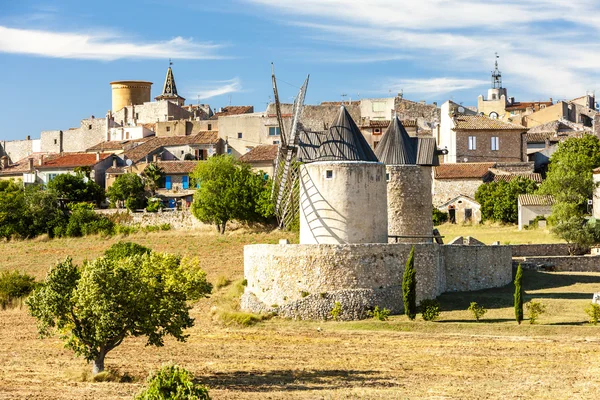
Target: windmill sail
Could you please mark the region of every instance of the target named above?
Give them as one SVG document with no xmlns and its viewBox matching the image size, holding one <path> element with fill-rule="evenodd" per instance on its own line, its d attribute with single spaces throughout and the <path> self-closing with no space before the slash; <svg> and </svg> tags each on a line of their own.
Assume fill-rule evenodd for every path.
<svg viewBox="0 0 600 400">
<path fill-rule="evenodd" d="M 272 76 L 276 110 L 281 134 L 281 139 L 278 153 L 273 181 L 273 187 L 272 196 L 275 206 L 275 213 L 277 217 L 280 228 L 288 228 L 293 222 L 298 213 L 299 195 L 298 178 L 299 174 L 298 161 L 298 142 L 300 126 L 300 120 L 309 79 L 308 75 L 294 102 L 292 110 L 292 119 L 289 132 L 286 135 L 277 89 L 274 71 Z"/>
</svg>

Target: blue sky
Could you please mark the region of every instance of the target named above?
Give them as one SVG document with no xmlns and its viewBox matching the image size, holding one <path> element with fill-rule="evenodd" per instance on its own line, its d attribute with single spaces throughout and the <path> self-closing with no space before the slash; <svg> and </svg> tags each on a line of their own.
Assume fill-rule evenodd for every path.
<svg viewBox="0 0 600 400">
<path fill-rule="evenodd" d="M 353 99 L 394 95 L 402 89 L 406 99 L 444 102 L 449 99 L 474 106 L 478 95 L 486 92 L 496 52 L 500 54 L 500 66 L 509 95 L 521 101 L 574 98 L 595 89 L 598 80 L 600 5 L 590 0 L 485 1 L 415 0 L 266 0 L 176 1 L 155 0 L 103 1 L 59 0 L 50 1 L 0 0 L 0 83 L 3 89 L 0 99 L 0 140 L 20 139 L 28 135 L 36 139 L 41 131 L 79 126 L 79 120 L 92 115 L 103 117 L 111 105 L 110 81 L 132 79 L 153 81 L 153 96 L 159 95 L 171 57 L 179 94 L 192 103 L 201 102 L 217 107 L 249 104 L 262 111 L 271 97 L 270 62 L 275 62 L 282 101 L 291 101 L 307 73 L 312 74 L 306 103 L 340 100 L 342 93 Z"/>
</svg>

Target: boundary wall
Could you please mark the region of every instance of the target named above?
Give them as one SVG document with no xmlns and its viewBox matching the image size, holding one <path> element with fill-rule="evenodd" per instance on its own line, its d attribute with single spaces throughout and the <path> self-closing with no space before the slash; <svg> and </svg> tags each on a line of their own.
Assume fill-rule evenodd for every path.
<svg viewBox="0 0 600 400">
<path fill-rule="evenodd" d="M 292 245 L 288 244 L 270 245 L 261 244 L 244 246 L 244 267 L 247 283 L 241 304 L 243 309 L 255 312 L 274 312 L 285 317 L 308 319 L 325 319 L 331 317 L 330 312 L 337 301 L 343 305 L 341 319 L 358 319 L 367 317 L 367 311 L 375 306 L 388 308 L 394 313 L 401 313 L 403 309 L 401 284 L 406 262 L 413 245 L 407 244 Z M 415 244 L 415 268 L 417 272 L 417 302 L 426 299 L 432 299 L 447 291 L 465 291 L 504 286 L 512 281 L 511 250 L 509 246 L 446 246 L 435 244 Z"/>
</svg>

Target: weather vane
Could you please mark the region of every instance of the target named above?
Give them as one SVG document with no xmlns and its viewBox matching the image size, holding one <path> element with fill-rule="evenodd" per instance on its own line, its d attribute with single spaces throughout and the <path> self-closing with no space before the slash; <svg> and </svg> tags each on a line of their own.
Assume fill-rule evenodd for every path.
<svg viewBox="0 0 600 400">
<path fill-rule="evenodd" d="M 173 64 L 171 58 L 169 58 L 169 65 L 172 66 Z"/>
</svg>

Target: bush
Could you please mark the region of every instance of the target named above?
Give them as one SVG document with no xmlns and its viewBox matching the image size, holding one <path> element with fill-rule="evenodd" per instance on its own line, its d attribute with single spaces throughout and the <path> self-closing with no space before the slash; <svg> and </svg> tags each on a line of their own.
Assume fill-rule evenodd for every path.
<svg viewBox="0 0 600 400">
<path fill-rule="evenodd" d="M 28 296 L 35 288 L 36 285 L 34 277 L 17 271 L 5 271 L 0 274 L 0 308 L 4 309 L 13 305 L 15 300 Z"/>
<path fill-rule="evenodd" d="M 140 255 L 149 254 L 151 251 L 151 249 L 141 245 L 131 242 L 119 242 L 114 244 L 104 252 L 104 256 L 108 258 L 115 259 L 120 259 L 130 257 L 136 255 Z"/>
<path fill-rule="evenodd" d="M 442 211 L 437 208 L 434 207 L 432 217 L 434 226 L 440 225 L 448 221 L 449 216 L 448 213 Z"/>
<path fill-rule="evenodd" d="M 147 203 L 146 210 L 148 212 L 157 212 L 161 210 L 164 206 L 161 200 L 157 198 L 149 198 Z"/>
<path fill-rule="evenodd" d="M 484 307 L 479 305 L 475 302 L 471 302 L 469 308 L 468 306 L 468 310 L 472 312 L 473 315 L 477 322 L 479 322 L 482 317 L 483 319 L 483 317 L 487 311 Z"/>
<path fill-rule="evenodd" d="M 546 307 L 542 302 L 531 300 L 530 302 L 526 304 L 526 307 L 528 311 L 530 324 L 535 324 L 538 318 L 541 314 L 545 313 Z"/>
<path fill-rule="evenodd" d="M 438 301 L 431 299 L 426 299 L 421 301 L 420 305 L 422 316 L 425 321 L 432 321 L 438 318 L 440 314 L 440 305 Z"/>
<path fill-rule="evenodd" d="M 387 321 L 391 312 L 390 310 L 386 308 L 380 309 L 379 306 L 375 306 L 373 310 L 372 311 L 368 311 L 367 314 L 377 320 L 383 321 Z"/>
<path fill-rule="evenodd" d="M 340 302 L 335 302 L 334 306 L 330 313 L 333 318 L 333 319 L 337 321 L 340 317 L 342 312 L 342 306 Z"/>
<path fill-rule="evenodd" d="M 589 322 L 593 325 L 597 325 L 598 322 L 600 318 L 600 305 L 599 305 L 595 303 L 591 303 L 585 310 L 589 317 L 590 317 Z"/>
<path fill-rule="evenodd" d="M 224 276 L 219 276 L 215 284 L 215 288 L 219 289 L 228 286 L 230 283 L 231 285 L 231 280 Z"/>
<path fill-rule="evenodd" d="M 190 372 L 180 366 L 171 364 L 163 366 L 159 371 L 149 376 L 147 383 L 147 388 L 140 392 L 135 398 L 135 400 L 210 400 L 208 389 L 204 386 L 194 383 L 194 377 Z"/>
<path fill-rule="evenodd" d="M 251 326 L 268 319 L 272 317 L 272 314 L 257 314 L 235 310 L 227 310 L 223 309 L 218 311 L 217 314 L 218 319 L 224 324 L 228 326 L 234 325 L 241 327 L 246 327 Z"/>
<path fill-rule="evenodd" d="M 72 211 L 67 224 L 66 227 L 58 227 L 54 229 L 55 236 L 78 237 L 88 235 L 97 234 L 112 235 L 114 231 L 114 224 L 108 217 L 95 213 L 93 204 L 84 203 L 70 204 L 69 207 Z"/>
</svg>

